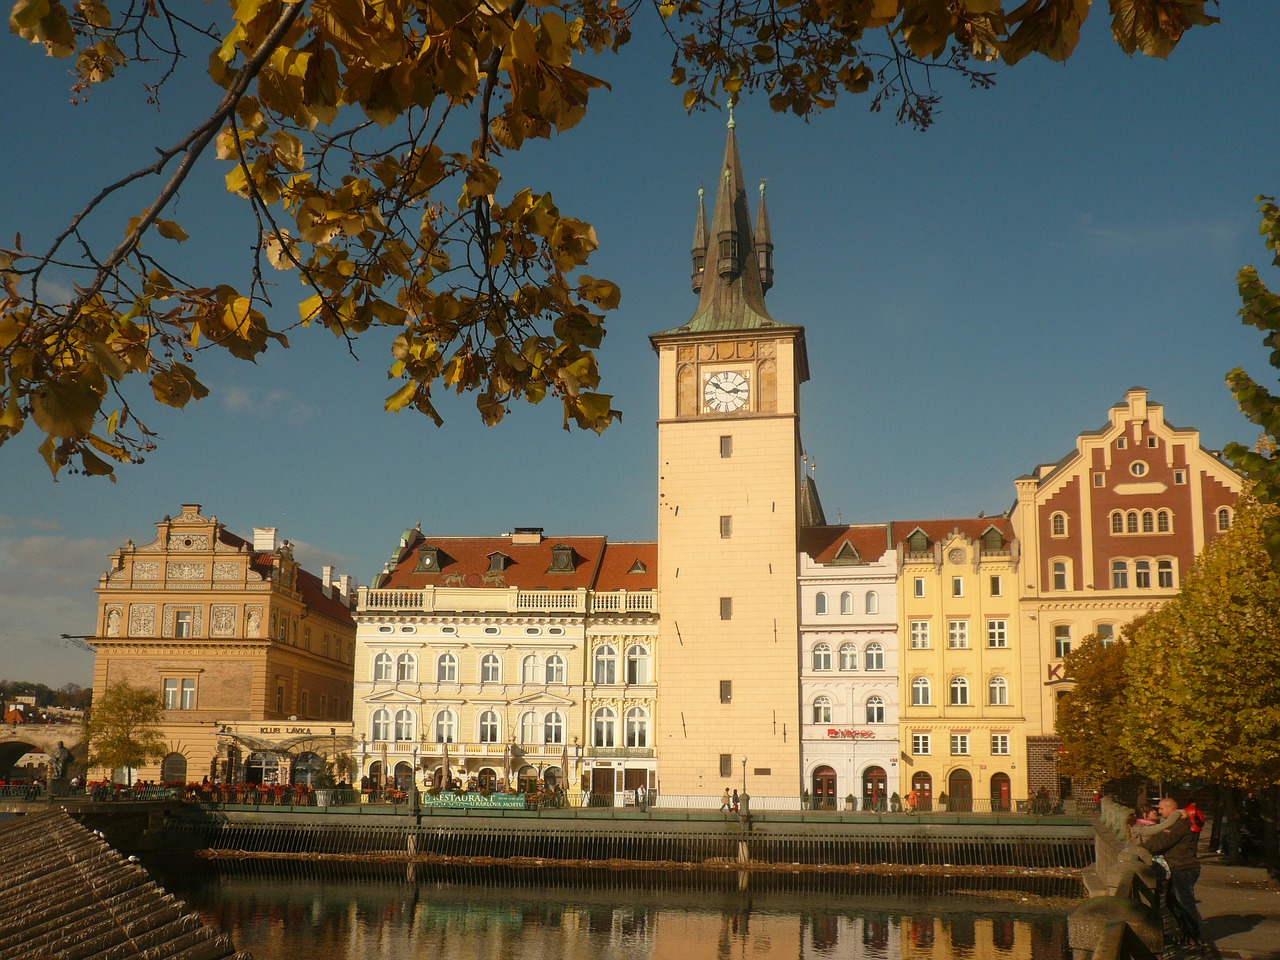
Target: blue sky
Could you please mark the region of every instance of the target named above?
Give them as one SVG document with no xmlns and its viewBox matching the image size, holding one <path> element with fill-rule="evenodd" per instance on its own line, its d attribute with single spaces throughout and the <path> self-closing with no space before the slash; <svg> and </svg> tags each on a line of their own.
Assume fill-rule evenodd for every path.
<svg viewBox="0 0 1280 960">
<path fill-rule="evenodd" d="M 936 126 L 922 135 L 854 97 L 809 122 L 772 114 L 762 98 L 739 105 L 737 130 L 747 180 L 767 179 L 777 278 L 768 300 L 774 318 L 806 326 L 812 377 L 802 395 L 802 431 L 829 519 L 848 522 L 997 513 L 1014 502 L 1013 478 L 1066 453 L 1133 384 L 1145 385 L 1175 425 L 1198 427 L 1208 447 L 1256 437 L 1222 383 L 1235 364 L 1272 380 L 1258 333 L 1237 322 L 1236 270 L 1263 261 L 1254 196 L 1280 192 L 1274 76 L 1280 7 L 1271 0 L 1236 0 L 1223 8 L 1224 23 L 1191 33 L 1168 62 L 1126 58 L 1109 39 L 1105 5 L 1097 4 L 1078 53 L 1065 65 L 1031 59 L 1001 73 L 994 91 L 971 91 L 947 76 L 937 81 L 944 98 Z M 621 284 L 623 306 L 611 315 L 600 365 L 624 419 L 603 435 L 561 432 L 558 407 L 518 405 L 500 427 L 485 430 L 468 399 L 443 403 L 443 429 L 414 414 L 384 415 L 386 338 L 362 339 L 355 362 L 328 332 L 303 329 L 252 365 L 208 356 L 200 370 L 212 395 L 182 413 L 147 409 L 164 441 L 143 466 L 119 468 L 119 483 L 48 477 L 32 428 L 0 450 L 0 678 L 89 684 L 93 658 L 57 639 L 94 630 L 94 587 L 111 551 L 128 539 L 147 541 L 160 517 L 194 501 L 238 533 L 277 525 L 312 570 L 329 561 L 368 584 L 409 525 L 439 534 L 496 534 L 520 525 L 627 540 L 656 535 L 656 363 L 646 335 L 687 320 L 696 304 L 687 279 L 698 186 L 714 184 L 725 135 L 722 113 L 686 115 L 668 78 L 670 56 L 647 19 L 620 56 L 587 65 L 614 85 L 593 95 L 587 120 L 559 139 L 530 146 L 505 170 L 506 183 L 551 190 L 562 211 L 594 223 L 602 244 L 588 271 Z M 161 113 L 139 106 L 138 82 L 125 74 L 83 106 L 67 104 L 65 68 L 8 39 L 0 60 L 6 100 L 0 235 L 39 249 L 105 180 L 140 165 L 182 129 L 176 95 Z M 243 280 L 250 233 L 239 204 L 221 193 L 222 165 L 206 158 L 173 212 L 192 236 L 178 254 L 199 281 Z M 294 316 L 286 287 L 279 299 L 281 316 Z"/>
</svg>

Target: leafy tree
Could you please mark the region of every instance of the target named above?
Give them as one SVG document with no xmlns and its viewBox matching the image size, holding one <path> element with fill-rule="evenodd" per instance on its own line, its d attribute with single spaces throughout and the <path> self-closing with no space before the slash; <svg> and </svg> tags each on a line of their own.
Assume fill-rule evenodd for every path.
<svg viewBox="0 0 1280 960">
<path fill-rule="evenodd" d="M 40 449 L 51 470 L 111 476 L 114 462 L 134 462 L 155 446 L 128 385 L 145 381 L 157 402 L 179 408 L 209 393 L 194 369 L 196 353 L 214 346 L 249 361 L 299 326 L 324 326 L 347 345 L 373 325 L 395 331 L 386 410 L 416 409 L 439 424 L 433 389 L 473 394 L 483 423 L 496 424 L 514 400 L 560 399 L 566 424 L 601 431 L 618 416 L 601 383 L 594 351 L 604 336 L 604 312 L 619 305 L 619 288 L 583 272 L 598 242 L 591 225 L 565 214 L 537 187 L 500 187 L 503 154 L 578 124 L 601 81 L 575 65 L 584 55 L 618 50 L 628 42 L 641 0 L 291 0 L 239 0 L 211 24 L 170 0 L 125 4 L 104 0 L 15 0 L 10 31 L 56 57 L 75 57 L 73 95 L 80 99 L 127 67 L 154 63 L 146 99 L 158 104 L 174 71 L 188 58 L 204 64 L 221 97 L 212 112 L 193 112 L 190 132 L 139 169 L 100 190 L 42 252 L 25 249 L 20 233 L 0 259 L 0 444 L 32 422 L 47 436 Z M 898 120 L 926 127 L 936 102 L 931 71 L 941 67 L 985 87 L 992 78 L 971 63 L 1016 62 L 1034 51 L 1058 61 L 1071 56 L 1091 0 L 1029 0 L 1008 11 L 1000 0 L 738 0 L 708 6 L 700 0 L 653 0 L 659 23 L 673 45 L 672 78 L 689 108 L 744 91 L 767 93 L 772 108 L 803 114 L 833 105 L 841 92 L 870 93 L 872 110 L 896 98 Z M 164 245 L 190 236 L 167 211 L 198 159 L 210 151 L 227 163 L 226 188 L 246 201 L 257 238 L 243 282 L 186 280 L 162 260 Z M 1190 27 L 1213 22 L 1202 0 L 1111 0 L 1113 36 L 1124 50 L 1165 57 Z M 97 249 L 92 224 L 133 188 L 144 191 L 113 249 Z M 296 320 L 269 320 L 277 285 L 290 274 L 301 286 Z M 54 276 L 76 278 L 70 301 L 59 301 Z"/>
<path fill-rule="evenodd" d="M 1056 729 L 1062 740 L 1059 768 L 1068 775 L 1103 780 L 1120 778 L 1133 773 L 1133 765 L 1122 741 L 1127 705 L 1125 674 L 1128 642 L 1138 620 L 1123 627 L 1120 641 L 1104 646 L 1097 635 L 1089 636 L 1064 659 L 1066 672 L 1075 682 L 1075 687 L 1059 702 Z"/>
<path fill-rule="evenodd" d="M 107 686 L 101 697 L 96 698 L 85 720 L 85 738 L 89 746 L 88 764 L 113 770 L 122 767 L 131 770 L 149 761 L 162 759 L 169 750 L 159 728 L 164 716 L 163 702 L 155 691 L 123 681 Z"/>
<path fill-rule="evenodd" d="M 1280 594 L 1280 577 L 1271 566 L 1264 540 L 1263 526 L 1277 515 L 1278 508 L 1242 497 L 1231 531 L 1208 546 L 1185 579 L 1178 596 L 1134 626 L 1124 667 L 1130 711 L 1122 743 L 1137 769 L 1165 779 L 1202 778 L 1219 784 L 1258 787 L 1280 783 L 1280 620 L 1275 616 Z"/>
</svg>

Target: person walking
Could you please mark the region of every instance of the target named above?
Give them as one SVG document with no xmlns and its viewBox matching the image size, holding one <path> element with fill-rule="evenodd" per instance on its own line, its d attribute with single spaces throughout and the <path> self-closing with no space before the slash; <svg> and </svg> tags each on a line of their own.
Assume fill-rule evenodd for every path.
<svg viewBox="0 0 1280 960">
<path fill-rule="evenodd" d="M 635 791 L 635 801 L 638 808 L 641 813 L 646 811 L 647 794 L 644 785 L 640 784 Z"/>
<path fill-rule="evenodd" d="M 1169 827 L 1143 841 L 1143 846 L 1154 855 L 1163 855 L 1170 871 L 1167 902 L 1180 931 L 1179 944 L 1199 945 L 1201 941 L 1201 919 L 1197 908 L 1194 889 L 1200 874 L 1200 867 L 1196 850 L 1198 835 L 1192 832 L 1190 820 L 1185 816 L 1178 816 Z M 1179 810 L 1175 800 L 1166 797 L 1160 800 L 1157 809 L 1162 821 L 1174 816 Z"/>
<path fill-rule="evenodd" d="M 732 803 L 729 789 L 727 787 L 724 791 L 722 798 L 722 803 L 720 807 L 721 812 L 731 812 L 732 808 Z"/>
<path fill-rule="evenodd" d="M 732 793 L 732 812 L 739 812 L 740 799 L 737 789 L 734 789 Z"/>
</svg>

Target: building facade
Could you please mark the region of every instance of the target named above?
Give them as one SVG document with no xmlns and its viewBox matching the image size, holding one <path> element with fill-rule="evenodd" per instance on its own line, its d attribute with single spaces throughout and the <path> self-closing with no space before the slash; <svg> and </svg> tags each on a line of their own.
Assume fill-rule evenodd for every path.
<svg viewBox="0 0 1280 960">
<path fill-rule="evenodd" d="M 130 541 L 114 554 L 98 586 L 97 636 L 88 639 L 95 649 L 94 701 L 112 684 L 123 680 L 159 693 L 165 708 L 163 735 L 172 749 L 162 762 L 137 769 L 132 777 L 169 782 L 203 779 L 287 784 L 312 776 L 349 742 L 355 627 L 349 610 L 354 584 L 349 576 L 335 577 L 331 567 L 320 578 L 298 566 L 288 541 L 280 539 L 275 528 L 256 528 L 252 542 L 229 532 L 214 517 L 201 516 L 199 504 L 185 504 L 177 515 L 156 523 L 156 538 L 142 546 Z M 125 781 L 127 771 L 96 771 Z"/>
<path fill-rule="evenodd" d="M 656 788 L 655 738 L 657 680 L 655 575 L 656 547 L 653 543 L 610 543 L 603 537 L 546 538 L 538 527 L 493 537 L 428 537 L 418 529 L 407 530 L 381 576 L 359 594 L 354 719 L 355 751 L 360 777 L 407 786 L 411 776 L 423 787 L 449 782 L 484 789 L 504 786 L 530 792 L 542 785 L 595 795 L 604 804 L 620 803 L 640 785 Z"/>
</svg>

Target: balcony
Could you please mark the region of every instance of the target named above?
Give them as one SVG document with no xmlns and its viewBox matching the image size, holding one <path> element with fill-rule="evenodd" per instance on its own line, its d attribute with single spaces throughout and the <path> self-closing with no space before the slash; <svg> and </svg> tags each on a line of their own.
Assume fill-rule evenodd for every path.
<svg viewBox="0 0 1280 960">
<path fill-rule="evenodd" d="M 449 613 L 472 612 L 550 614 L 599 614 L 632 615 L 657 613 L 656 591 L 629 591 L 591 592 L 584 588 L 564 591 L 540 590 L 521 590 L 515 587 L 428 587 L 416 590 L 394 589 L 375 589 L 360 587 L 358 594 L 357 613 Z"/>
</svg>

